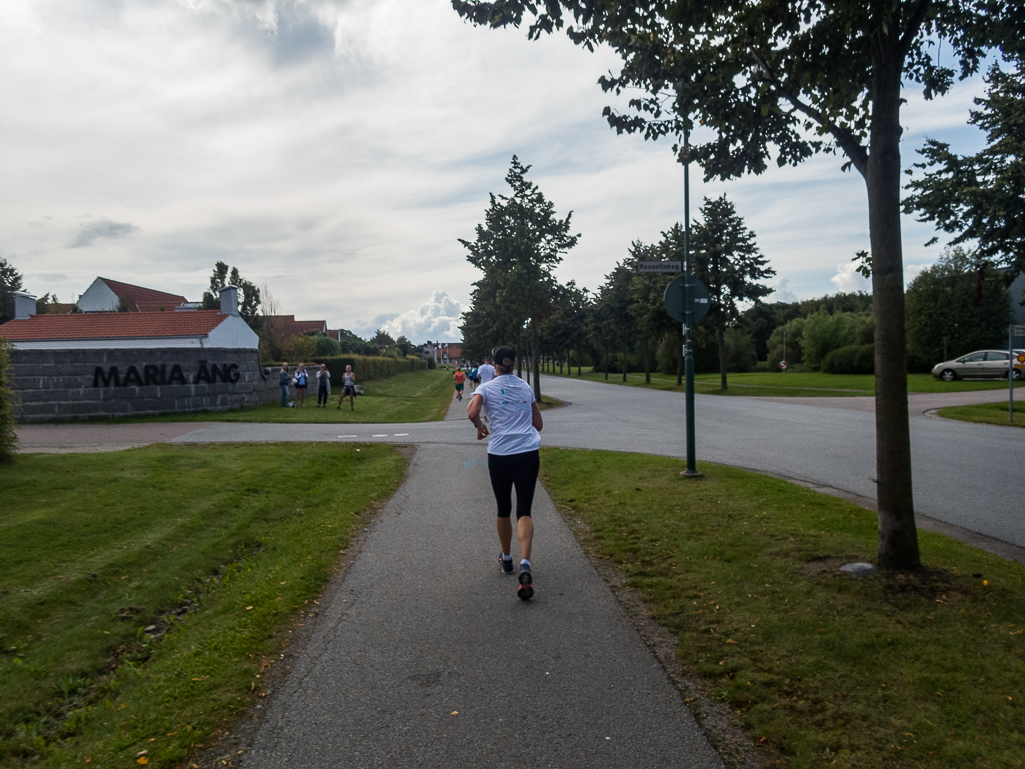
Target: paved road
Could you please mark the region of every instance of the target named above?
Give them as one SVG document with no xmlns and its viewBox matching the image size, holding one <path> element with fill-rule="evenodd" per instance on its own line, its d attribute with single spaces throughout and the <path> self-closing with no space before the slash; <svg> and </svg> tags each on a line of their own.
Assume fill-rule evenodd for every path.
<svg viewBox="0 0 1025 769">
<path fill-rule="evenodd" d="M 671 683 L 540 488 L 535 503 L 537 538 L 534 553 L 536 597 L 528 603 L 516 599 L 516 579 L 500 573 L 484 445 L 421 445 L 412 463 L 407 481 L 388 504 L 283 687 L 244 760 L 244 769 L 335 769 L 339 767 L 568 767 L 722 767 L 720 762 Z"/>
</svg>

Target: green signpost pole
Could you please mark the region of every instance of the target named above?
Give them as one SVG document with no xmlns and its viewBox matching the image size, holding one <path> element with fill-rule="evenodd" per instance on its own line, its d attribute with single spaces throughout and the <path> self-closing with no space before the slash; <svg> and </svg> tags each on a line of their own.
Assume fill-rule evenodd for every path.
<svg viewBox="0 0 1025 769">
<path fill-rule="evenodd" d="M 694 411 L 694 363 L 692 349 L 693 303 L 693 293 L 690 282 L 691 274 L 690 247 L 689 184 L 689 156 L 684 162 L 684 204 L 685 226 L 684 259 L 684 300 L 683 349 L 686 381 L 685 386 L 687 469 L 680 476 L 687 477 L 702 477 L 701 473 L 696 470 L 695 418 Z M 689 145 L 689 133 L 685 128 L 684 135 L 684 152 L 687 153 Z"/>
</svg>

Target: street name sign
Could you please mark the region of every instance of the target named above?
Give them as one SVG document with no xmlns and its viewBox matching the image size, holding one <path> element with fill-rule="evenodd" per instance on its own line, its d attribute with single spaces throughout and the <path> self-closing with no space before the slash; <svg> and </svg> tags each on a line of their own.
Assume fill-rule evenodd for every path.
<svg viewBox="0 0 1025 769">
<path fill-rule="evenodd" d="M 673 273 L 682 271 L 682 262 L 678 260 L 676 261 L 638 261 L 636 264 L 638 273 Z"/>
<path fill-rule="evenodd" d="M 691 324 L 701 320 L 708 312 L 710 305 L 708 290 L 701 281 L 692 276 L 679 276 L 668 285 L 665 291 L 664 298 L 666 311 L 677 321 L 681 323 L 687 323 L 684 305 L 684 280 L 689 283 L 692 306 Z"/>
<path fill-rule="evenodd" d="M 1014 325 L 1013 336 L 1018 337 L 1025 338 L 1025 325 Z"/>
</svg>

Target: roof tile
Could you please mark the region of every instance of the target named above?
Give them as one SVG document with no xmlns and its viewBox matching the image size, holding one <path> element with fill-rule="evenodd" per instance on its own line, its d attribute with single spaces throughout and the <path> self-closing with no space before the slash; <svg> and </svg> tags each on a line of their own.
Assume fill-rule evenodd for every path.
<svg viewBox="0 0 1025 769">
<path fill-rule="evenodd" d="M 42 340 L 117 338 L 178 337 L 207 335 L 229 316 L 213 310 L 186 312 L 79 313 L 64 315 L 45 314 L 32 316 L 28 319 L 12 320 L 0 326 L 0 337 L 12 342 Z"/>
</svg>

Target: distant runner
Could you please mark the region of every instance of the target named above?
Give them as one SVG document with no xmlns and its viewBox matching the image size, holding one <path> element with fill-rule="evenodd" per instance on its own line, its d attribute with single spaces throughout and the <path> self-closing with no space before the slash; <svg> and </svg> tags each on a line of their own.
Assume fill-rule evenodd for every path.
<svg viewBox="0 0 1025 769">
<path fill-rule="evenodd" d="M 510 347 L 500 347 L 493 352 L 498 377 L 478 387 L 468 406 L 468 417 L 476 428 L 478 441 L 492 435 L 488 445 L 488 470 L 497 505 L 497 531 L 501 544 L 500 565 L 504 574 L 514 574 L 511 552 L 512 525 L 511 520 L 513 486 L 516 491 L 517 537 L 521 556 L 518 595 L 524 601 L 534 596 L 530 558 L 534 531 L 531 509 L 539 470 L 540 431 L 543 427 L 543 420 L 529 385 L 513 375 L 516 353 Z M 487 425 L 482 420 L 482 415 L 488 417 Z"/>
<path fill-rule="evenodd" d="M 495 369 L 491 364 L 491 358 L 485 358 L 484 364 L 479 367 L 478 374 L 479 383 L 484 384 L 494 379 L 495 375 Z"/>
<path fill-rule="evenodd" d="M 461 401 L 464 388 L 464 382 L 466 377 L 460 366 L 454 374 L 453 377 L 455 381 L 455 389 L 457 400 Z"/>
</svg>

